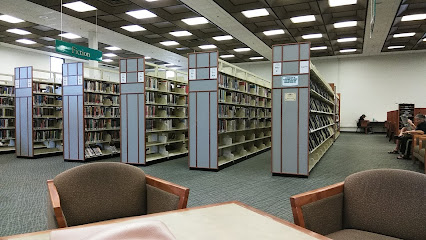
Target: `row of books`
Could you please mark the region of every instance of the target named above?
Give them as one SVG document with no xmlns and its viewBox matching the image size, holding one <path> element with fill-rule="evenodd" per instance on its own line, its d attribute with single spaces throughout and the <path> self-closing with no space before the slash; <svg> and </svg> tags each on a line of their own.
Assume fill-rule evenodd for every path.
<svg viewBox="0 0 426 240">
<path fill-rule="evenodd" d="M 151 77 L 146 77 L 145 82 L 145 87 L 149 89 L 158 89 L 158 82 L 157 78 Z"/>
<path fill-rule="evenodd" d="M 232 147 L 221 149 L 219 151 L 219 158 L 224 158 L 228 160 L 232 160 L 236 157 L 240 157 L 245 156 L 248 154 L 253 153 L 271 146 L 271 140 L 267 138 L 263 139 L 260 139 L 256 141 L 246 143 Z"/>
<path fill-rule="evenodd" d="M 61 138 L 62 130 L 46 130 L 42 131 L 36 131 L 34 134 L 35 141 L 54 140 L 60 139 Z"/>
<path fill-rule="evenodd" d="M 14 119 L 0 119 L 0 128 L 13 127 L 15 126 L 15 122 Z"/>
<path fill-rule="evenodd" d="M 100 129 L 119 128 L 120 126 L 120 120 L 118 119 L 85 119 L 85 129 Z"/>
<path fill-rule="evenodd" d="M 175 104 L 173 105 L 181 104 L 185 104 L 186 102 L 186 96 L 184 95 L 178 95 L 162 93 L 154 92 L 147 92 L 146 95 L 146 103 L 151 103 L 170 104 Z"/>
<path fill-rule="evenodd" d="M 249 108 L 237 106 L 223 105 L 219 105 L 218 108 L 218 116 L 221 117 L 248 117 L 252 118 L 259 117 L 267 117 L 271 116 L 271 110 L 269 109 L 253 108 Z"/>
<path fill-rule="evenodd" d="M 46 108 L 34 107 L 33 112 L 35 116 L 40 116 L 38 117 L 47 116 L 55 116 L 58 111 L 54 109 L 48 108 Z"/>
<path fill-rule="evenodd" d="M 185 119 L 166 119 L 168 120 L 162 119 L 147 119 L 146 122 L 146 129 L 147 131 L 160 130 L 170 130 L 178 128 L 178 129 L 187 128 L 188 128 L 187 120 Z"/>
<path fill-rule="evenodd" d="M 0 130 L 0 139 L 6 139 L 15 138 L 15 130 Z"/>
<path fill-rule="evenodd" d="M 149 106 L 145 106 L 145 113 L 147 117 L 169 117 L 173 116 L 178 117 L 183 117 L 187 116 L 187 109 L 185 108 L 176 108 L 164 106 L 159 106 L 147 105 Z"/>
<path fill-rule="evenodd" d="M 268 101 L 270 106 L 270 100 L 266 100 L 265 98 L 249 95 L 243 93 L 231 92 L 221 89 L 219 91 L 219 102 L 223 102 L 239 104 L 243 105 L 252 106 L 267 107 L 267 103 Z"/>
<path fill-rule="evenodd" d="M 322 96 L 326 99 L 330 101 L 334 102 L 332 95 L 330 95 L 328 91 L 322 86 L 321 86 L 314 81 L 311 80 L 310 82 L 310 86 L 311 90 L 313 90 Z"/>
<path fill-rule="evenodd" d="M 33 92 L 38 93 L 48 93 L 61 94 L 62 92 L 62 88 L 59 86 L 50 85 L 42 83 L 33 83 Z"/>
<path fill-rule="evenodd" d="M 62 105 L 62 101 L 61 100 L 57 100 L 57 97 L 51 96 L 35 95 L 37 96 L 33 96 L 34 104 L 35 105 L 60 105 L 58 106 Z"/>
<path fill-rule="evenodd" d="M 104 154 L 103 151 L 100 146 L 89 146 L 85 148 L 85 156 L 88 157 L 92 157 L 101 156 Z M 105 147 L 104 148 L 104 152 L 105 150 L 109 153 L 119 153 L 120 151 L 114 146 L 107 146 Z"/>
<path fill-rule="evenodd" d="M 5 106 L 14 106 L 14 99 L 9 97 L 0 97 L 0 105 Z"/>
<path fill-rule="evenodd" d="M 146 142 L 147 144 L 152 143 L 165 143 L 173 141 L 178 141 L 182 140 L 183 141 L 188 138 L 187 136 L 187 132 L 168 132 L 164 133 L 148 133 L 146 136 Z"/>
<path fill-rule="evenodd" d="M 107 93 L 111 93 L 118 94 L 119 92 L 119 84 L 115 83 L 103 82 L 96 81 L 86 80 L 84 82 L 84 89 L 87 91 L 93 91 Z"/>
<path fill-rule="evenodd" d="M 219 119 L 218 122 L 218 132 L 222 133 L 225 132 L 242 130 L 249 129 L 261 128 L 266 127 L 270 127 L 271 125 L 271 120 L 269 119 L 265 119 L 261 120 L 257 119 L 253 119 L 251 120 L 247 119 L 227 120 Z"/>
<path fill-rule="evenodd" d="M 325 126 L 333 123 L 334 122 L 332 116 L 324 115 L 310 115 L 309 122 L 309 128 L 311 131 Z"/>
<path fill-rule="evenodd" d="M 237 78 L 223 74 L 219 74 L 218 79 L 218 83 L 220 87 L 222 87 L 245 92 L 259 95 L 265 97 L 269 97 L 270 90 L 260 86 L 253 83 L 250 83 L 246 81 L 242 80 L 238 80 Z"/>
<path fill-rule="evenodd" d="M 5 95 L 13 95 L 14 93 L 14 87 L 2 86 L 0 86 L 0 94 Z"/>
<path fill-rule="evenodd" d="M 316 111 L 320 111 L 324 112 L 331 113 L 333 112 L 331 107 L 330 105 L 320 101 L 319 100 L 314 98 L 310 98 L 310 109 Z"/>
<path fill-rule="evenodd" d="M 309 135 L 309 151 L 311 151 L 321 144 L 328 138 L 332 135 L 334 134 L 334 132 L 333 127 L 328 127 L 315 132 L 314 133 Z"/>
<path fill-rule="evenodd" d="M 62 123 L 62 120 L 50 119 L 33 119 L 33 124 L 34 128 L 48 128 L 57 127 L 61 127 Z"/>
</svg>

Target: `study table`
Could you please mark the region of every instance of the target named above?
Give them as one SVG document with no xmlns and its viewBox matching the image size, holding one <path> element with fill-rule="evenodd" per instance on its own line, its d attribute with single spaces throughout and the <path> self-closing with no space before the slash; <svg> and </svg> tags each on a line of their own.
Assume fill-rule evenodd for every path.
<svg viewBox="0 0 426 240">
<path fill-rule="evenodd" d="M 84 228 L 89 226 L 104 225 L 116 225 L 130 223 L 135 221 L 156 220 L 163 222 L 171 231 L 177 240 L 242 240 L 286 240 L 313 240 L 317 239 L 326 240 L 332 240 L 328 238 L 261 211 L 237 201 L 228 202 L 178 210 L 154 214 L 110 220 L 78 226 L 63 229 L 78 228 Z M 50 240 L 50 231 L 63 231 L 61 230 L 49 230 L 5 237 L 0 237 L 1 240 Z"/>
</svg>

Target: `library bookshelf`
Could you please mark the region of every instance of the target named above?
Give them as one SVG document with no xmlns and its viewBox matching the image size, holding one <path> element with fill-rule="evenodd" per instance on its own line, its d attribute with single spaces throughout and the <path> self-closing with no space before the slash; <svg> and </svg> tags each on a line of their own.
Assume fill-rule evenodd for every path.
<svg viewBox="0 0 426 240">
<path fill-rule="evenodd" d="M 15 99 L 14 86 L 13 82 L 14 78 L 13 75 L 5 74 L 0 74 L 0 153 L 7 153 L 15 151 Z"/>
<path fill-rule="evenodd" d="M 125 163 L 137 165 L 146 165 L 171 159 L 188 154 L 188 117 L 187 110 L 188 106 L 187 101 L 187 73 L 172 69 L 147 62 L 142 58 L 120 59 L 120 72 L 121 108 L 122 112 L 121 123 L 121 132 L 122 146 L 121 161 Z"/>
<path fill-rule="evenodd" d="M 64 161 L 86 161 L 115 156 L 120 153 L 120 108 L 118 71 L 114 71 L 107 69 L 95 68 L 87 66 L 80 62 L 63 64 L 63 80 L 64 130 Z"/>
<path fill-rule="evenodd" d="M 340 107 L 341 97 L 341 93 L 338 93 L 334 96 L 336 96 L 335 101 L 335 124 L 336 122 L 335 129 L 335 139 L 337 139 L 340 135 L 340 126 L 341 122 L 340 115 Z"/>
<path fill-rule="evenodd" d="M 190 169 L 218 170 L 229 165 L 243 160 L 269 149 L 271 145 L 271 100 L 270 81 L 261 78 L 243 69 L 219 59 L 217 51 L 212 52 L 201 52 L 188 54 L 189 64 L 189 126 L 189 165 Z"/>
<path fill-rule="evenodd" d="M 48 71 L 35 69 L 31 67 L 19 67 L 15 68 L 15 120 L 16 126 L 15 130 L 16 142 L 16 153 L 17 157 L 25 157 L 29 158 L 42 156 L 52 154 L 60 154 L 63 150 L 62 125 L 62 81 L 61 74 Z"/>
<path fill-rule="evenodd" d="M 324 80 L 315 67 L 310 61 L 310 43 L 298 43 L 294 44 L 273 45 L 272 82 L 272 171 L 273 175 L 293 175 L 308 176 L 310 172 L 333 143 L 335 130 L 335 97 L 334 90 Z"/>
</svg>

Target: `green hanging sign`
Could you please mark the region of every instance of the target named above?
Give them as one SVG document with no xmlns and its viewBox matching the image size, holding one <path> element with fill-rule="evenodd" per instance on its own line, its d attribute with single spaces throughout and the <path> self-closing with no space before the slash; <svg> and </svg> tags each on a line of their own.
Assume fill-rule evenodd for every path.
<svg viewBox="0 0 426 240">
<path fill-rule="evenodd" d="M 102 61 L 102 53 L 101 51 L 85 47 L 76 44 L 65 42 L 60 40 L 56 40 L 55 42 L 56 48 L 56 52 L 68 55 L 74 57 L 82 59 L 100 61 Z"/>
</svg>

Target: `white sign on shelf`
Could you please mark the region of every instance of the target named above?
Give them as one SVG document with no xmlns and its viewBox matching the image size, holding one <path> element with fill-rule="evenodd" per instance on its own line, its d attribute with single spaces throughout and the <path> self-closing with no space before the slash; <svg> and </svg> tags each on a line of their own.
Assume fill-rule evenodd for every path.
<svg viewBox="0 0 426 240">
<path fill-rule="evenodd" d="M 282 63 L 280 62 L 276 63 L 273 63 L 273 75 L 281 75 L 282 73 Z"/>
<path fill-rule="evenodd" d="M 196 69 L 189 69 L 189 80 L 195 80 L 196 78 Z"/>
<path fill-rule="evenodd" d="M 67 86 L 68 84 L 68 77 L 63 77 L 63 86 Z"/>
<path fill-rule="evenodd" d="M 297 95 L 296 93 L 285 93 L 284 97 L 284 101 L 296 101 Z"/>
<path fill-rule="evenodd" d="M 20 86 L 19 87 L 20 81 L 16 79 L 15 80 L 15 88 L 19 88 Z"/>
<path fill-rule="evenodd" d="M 309 61 L 300 61 L 300 64 L 299 71 L 301 74 L 308 73 L 309 73 Z"/>
<path fill-rule="evenodd" d="M 298 84 L 298 82 L 299 76 L 283 76 L 282 79 L 282 86 L 297 86 Z"/>
<path fill-rule="evenodd" d="M 32 88 L 32 79 L 27 79 L 27 86 L 28 88 Z"/>
<path fill-rule="evenodd" d="M 78 81 L 77 85 L 82 85 L 83 83 L 83 78 L 81 75 L 77 77 L 77 81 Z"/>
<path fill-rule="evenodd" d="M 139 83 L 143 83 L 144 81 L 144 72 L 138 72 L 138 81 Z"/>
<path fill-rule="evenodd" d="M 210 68 L 210 79 L 216 79 L 217 77 L 217 68 Z"/>
<path fill-rule="evenodd" d="M 126 79 L 126 73 L 121 73 L 120 76 L 120 82 L 122 83 L 126 83 L 127 82 Z"/>
</svg>

